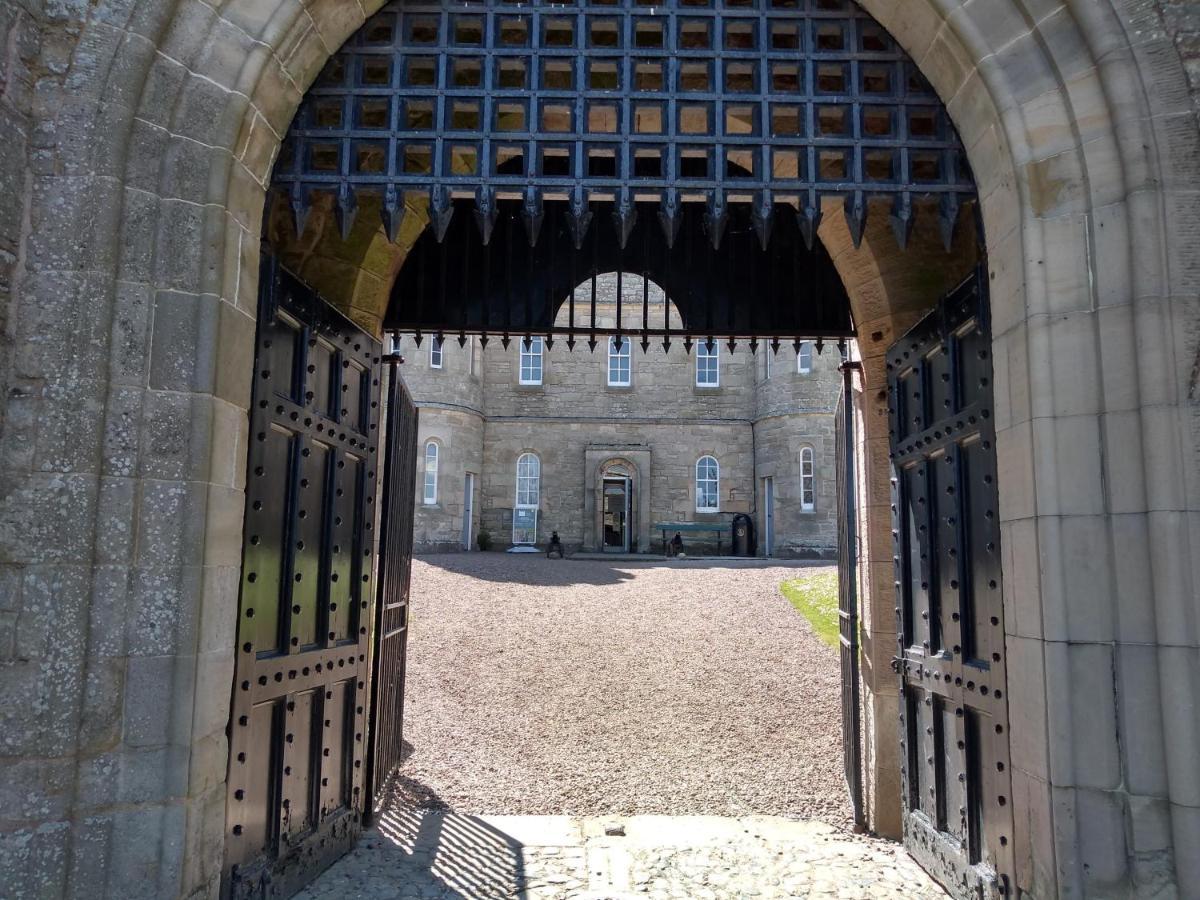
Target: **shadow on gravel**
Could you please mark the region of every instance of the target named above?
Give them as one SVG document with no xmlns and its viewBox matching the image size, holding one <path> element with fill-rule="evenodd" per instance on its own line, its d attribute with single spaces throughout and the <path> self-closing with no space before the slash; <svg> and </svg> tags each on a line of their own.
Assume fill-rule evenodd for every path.
<svg viewBox="0 0 1200 900">
<path fill-rule="evenodd" d="M 413 896 L 451 900 L 455 898 L 526 897 L 527 881 L 522 843 L 478 818 L 453 812 L 431 788 L 413 779 L 397 776 L 390 786 L 377 822 L 378 833 L 391 845 L 387 856 L 396 855 L 385 868 L 386 873 Z"/>
<path fill-rule="evenodd" d="M 747 558 L 713 558 L 693 557 L 684 559 L 666 560 L 660 557 L 648 556 L 644 559 L 602 559 L 548 558 L 539 554 L 509 554 L 501 552 L 415 554 L 416 559 L 443 570 L 486 581 L 542 587 L 562 587 L 581 584 L 602 586 L 622 583 L 633 578 L 629 568 L 667 567 L 689 570 L 781 567 L 798 569 L 835 566 L 836 562 L 828 560 L 814 560 Z"/>
</svg>

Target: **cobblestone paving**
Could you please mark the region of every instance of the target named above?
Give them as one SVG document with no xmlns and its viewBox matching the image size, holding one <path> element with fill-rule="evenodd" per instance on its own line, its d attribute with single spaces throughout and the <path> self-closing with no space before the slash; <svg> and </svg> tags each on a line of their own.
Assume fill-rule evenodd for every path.
<svg viewBox="0 0 1200 900">
<path fill-rule="evenodd" d="M 605 817 L 529 816 L 468 816 L 442 810 L 400 808 L 386 813 L 353 851 L 298 896 L 297 900 L 445 900 L 452 898 L 528 898 L 532 900 L 608 900 L 727 900 L 813 897 L 854 900 L 945 900 L 946 895 L 893 842 L 847 834 L 827 824 L 769 817 L 659 816 Z"/>
</svg>

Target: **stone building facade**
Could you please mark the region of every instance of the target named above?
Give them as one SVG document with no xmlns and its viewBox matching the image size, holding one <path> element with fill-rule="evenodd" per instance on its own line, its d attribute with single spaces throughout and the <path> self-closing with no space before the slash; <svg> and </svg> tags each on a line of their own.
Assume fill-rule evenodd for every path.
<svg viewBox="0 0 1200 900">
<path fill-rule="evenodd" d="M 575 319 L 581 330 L 573 352 L 561 338 L 548 347 L 537 337 L 523 353 L 523 337 L 514 337 L 507 349 L 495 338 L 484 347 L 472 336 L 463 346 L 448 336 L 440 346 L 432 336 L 417 345 L 411 335 L 402 336 L 403 377 L 420 409 L 417 473 L 419 489 L 416 504 L 414 539 L 417 552 L 476 548 L 479 532 L 486 531 L 497 549 L 531 540 L 542 547 L 556 530 L 568 550 L 663 552 L 660 523 L 730 524 L 737 513 L 753 517 L 758 556 L 831 557 L 837 547 L 834 416 L 842 386 L 838 348 L 782 344 L 774 354 L 764 342 L 753 355 L 744 341 L 731 352 L 726 344 L 714 341 L 715 365 L 697 358 L 710 352 L 700 336 L 689 353 L 677 340 L 667 353 L 656 339 L 644 352 L 635 332 L 623 344 L 617 377 L 610 379 L 610 349 L 603 333 L 589 351 L 590 287 L 578 290 Z M 518 461 L 527 453 L 537 460 L 536 534 L 514 533 Z M 652 321 L 661 321 L 665 297 L 659 288 L 632 274 L 621 278 L 623 322 L 640 322 L 644 286 Z M 613 329 L 617 324 L 617 275 L 610 273 L 597 278 L 596 328 Z M 709 457 L 716 462 L 717 503 L 698 495 L 698 466 Z M 716 552 L 716 533 L 684 533 L 685 550 Z M 721 550 L 730 552 L 730 533 L 723 532 Z M 706 461 L 703 476 L 714 472 Z"/>
</svg>

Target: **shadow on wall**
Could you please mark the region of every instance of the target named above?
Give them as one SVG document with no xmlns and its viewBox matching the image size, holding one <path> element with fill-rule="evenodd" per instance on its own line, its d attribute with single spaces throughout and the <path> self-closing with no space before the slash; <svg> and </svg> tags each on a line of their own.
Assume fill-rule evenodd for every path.
<svg viewBox="0 0 1200 900">
<path fill-rule="evenodd" d="M 520 584 L 537 587 L 563 587 L 579 584 L 602 585 L 617 584 L 634 578 L 630 570 L 651 567 L 666 567 L 691 570 L 749 568 L 827 568 L 834 563 L 828 560 L 761 558 L 724 558 L 716 559 L 694 558 L 668 560 L 652 557 L 643 560 L 615 559 L 611 561 L 591 558 L 587 560 L 547 558 L 543 554 L 510 554 L 502 552 L 458 552 L 441 554 L 417 554 L 415 558 L 428 565 L 450 572 L 497 583 Z"/>
</svg>

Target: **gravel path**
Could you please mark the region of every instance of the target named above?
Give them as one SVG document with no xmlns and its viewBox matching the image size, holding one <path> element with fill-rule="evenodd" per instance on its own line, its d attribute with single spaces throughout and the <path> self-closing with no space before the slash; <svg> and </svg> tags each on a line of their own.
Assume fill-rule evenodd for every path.
<svg viewBox="0 0 1200 900">
<path fill-rule="evenodd" d="M 427 556 L 414 561 L 405 737 L 412 751 L 402 770 L 404 800 L 470 814 L 668 815 L 767 815 L 818 819 L 843 828 L 850 822 L 841 770 L 838 659 L 778 592 L 780 582 L 799 573 L 796 566 L 725 562 L 714 564 L 548 560 L 537 555 L 474 554 Z"/>
</svg>

